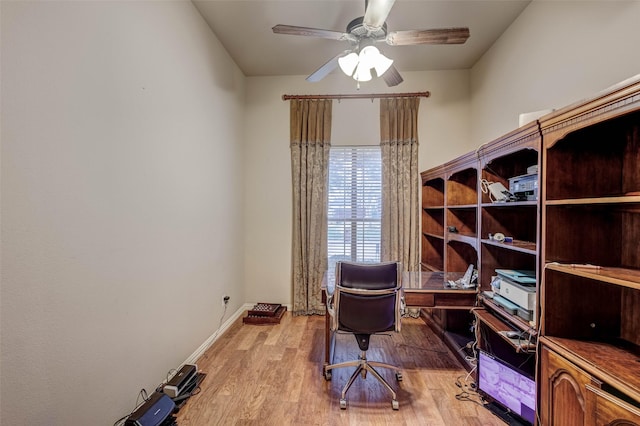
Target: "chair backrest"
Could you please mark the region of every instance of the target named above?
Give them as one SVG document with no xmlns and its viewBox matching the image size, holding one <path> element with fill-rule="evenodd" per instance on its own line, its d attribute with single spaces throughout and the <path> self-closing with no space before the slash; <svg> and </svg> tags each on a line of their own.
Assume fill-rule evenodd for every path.
<svg viewBox="0 0 640 426">
<path fill-rule="evenodd" d="M 364 264 L 345 262 L 337 262 L 336 267 L 336 303 L 337 329 L 362 334 L 371 334 L 389 331 L 400 331 L 400 304 L 401 264 L 397 262 L 389 262 L 373 264 Z"/>
<path fill-rule="evenodd" d="M 394 288 L 401 282 L 400 278 L 401 267 L 399 262 L 369 263 L 337 262 L 336 267 L 336 273 L 337 275 L 336 284 L 346 287 L 364 289 L 383 289 Z"/>
</svg>

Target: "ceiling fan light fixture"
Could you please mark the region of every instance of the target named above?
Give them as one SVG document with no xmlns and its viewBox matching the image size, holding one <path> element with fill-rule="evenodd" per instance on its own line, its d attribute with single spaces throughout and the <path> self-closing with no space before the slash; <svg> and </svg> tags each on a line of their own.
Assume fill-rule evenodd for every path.
<svg viewBox="0 0 640 426">
<path fill-rule="evenodd" d="M 394 61 L 386 57 L 374 46 L 368 45 L 361 49 L 359 56 L 359 62 L 360 66 L 363 66 L 370 70 L 371 69 L 375 69 L 378 77 L 382 76 L 391 66 Z"/>
<path fill-rule="evenodd" d="M 360 50 L 359 57 L 359 63 L 365 66 L 369 69 L 374 67 L 378 57 L 380 54 L 379 50 L 375 46 L 367 45 Z"/>
<path fill-rule="evenodd" d="M 348 54 L 339 58 L 338 59 L 338 63 L 341 69 L 346 75 L 351 76 L 353 75 L 356 68 L 358 64 L 359 60 L 358 54 L 352 52 Z"/>
<path fill-rule="evenodd" d="M 353 73 L 353 77 L 356 81 L 361 82 L 370 81 L 372 78 L 372 76 L 369 68 L 361 63 L 359 63 L 354 74 Z"/>
<path fill-rule="evenodd" d="M 377 76 L 379 77 L 381 76 L 390 68 L 394 61 L 391 59 L 386 57 L 381 53 L 380 53 L 377 58 L 374 67 L 376 71 Z"/>
</svg>

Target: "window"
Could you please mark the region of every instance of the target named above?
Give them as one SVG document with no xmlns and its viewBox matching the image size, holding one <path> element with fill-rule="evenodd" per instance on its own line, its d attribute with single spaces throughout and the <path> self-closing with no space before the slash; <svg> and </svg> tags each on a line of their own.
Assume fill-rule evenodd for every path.
<svg viewBox="0 0 640 426">
<path fill-rule="evenodd" d="M 375 262 L 380 261 L 381 215 L 381 154 L 379 146 L 358 146 L 356 147 L 332 147 L 330 151 L 328 201 L 328 247 L 329 273 L 333 273 L 336 262 L 341 260 L 365 262 Z"/>
</svg>

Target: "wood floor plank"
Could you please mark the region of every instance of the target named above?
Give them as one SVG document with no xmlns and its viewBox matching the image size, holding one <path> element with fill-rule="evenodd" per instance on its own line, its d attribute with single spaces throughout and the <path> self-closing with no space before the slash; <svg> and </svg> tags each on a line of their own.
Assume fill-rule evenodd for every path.
<svg viewBox="0 0 640 426">
<path fill-rule="evenodd" d="M 455 399 L 461 390 L 456 384 L 456 377 L 465 377 L 467 373 L 440 339 L 419 319 L 404 319 L 402 332 L 384 336 L 373 336 L 367 358 L 402 366 L 403 382 L 397 382 L 394 373 L 385 369 L 378 370 L 397 391 L 400 410 L 392 411 L 390 393 L 369 374 L 366 379 L 358 378 L 347 395 L 348 409 L 341 410 L 339 404 L 341 390 L 354 368 L 334 369 L 332 381 L 325 381 L 322 372 L 324 353 L 324 316 L 293 317 L 288 311 L 279 325 L 250 325 L 237 321 L 197 361 L 199 369 L 207 374 L 199 393 L 191 397 L 177 414 L 178 426 L 245 425 L 249 426 L 292 425 L 344 426 L 359 425 L 432 425 L 491 426 L 504 424 L 477 403 Z M 356 359 L 360 351 L 353 336 L 342 335 L 337 338 L 336 361 Z"/>
<path fill-rule="evenodd" d="M 277 345 L 277 343 L 281 337 L 283 330 L 288 328 L 291 321 L 291 315 L 286 315 L 282 317 L 280 324 L 266 325 L 263 326 L 273 328 L 269 334 L 268 338 L 265 342 L 265 345 L 273 346 Z"/>
</svg>

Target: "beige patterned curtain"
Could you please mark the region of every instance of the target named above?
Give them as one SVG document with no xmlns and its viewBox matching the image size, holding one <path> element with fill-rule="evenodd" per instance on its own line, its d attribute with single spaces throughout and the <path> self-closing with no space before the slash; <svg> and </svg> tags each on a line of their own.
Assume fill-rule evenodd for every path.
<svg viewBox="0 0 640 426">
<path fill-rule="evenodd" d="M 301 100 L 295 99 L 290 101 L 290 139 L 293 191 L 293 226 L 292 255 L 293 315 L 325 314 L 325 308 L 321 299 L 321 286 L 323 274 L 327 268 L 327 186 L 332 114 L 332 100 Z"/>
<path fill-rule="evenodd" d="M 401 261 L 406 271 L 420 271 L 419 200 L 420 184 L 418 166 L 418 146 L 417 119 L 420 98 L 416 97 L 411 98 L 384 98 L 380 100 L 381 148 L 382 162 L 382 225 L 381 260 L 386 261 Z"/>
</svg>

